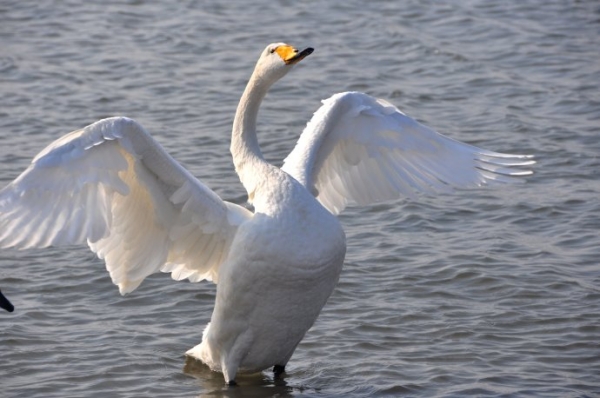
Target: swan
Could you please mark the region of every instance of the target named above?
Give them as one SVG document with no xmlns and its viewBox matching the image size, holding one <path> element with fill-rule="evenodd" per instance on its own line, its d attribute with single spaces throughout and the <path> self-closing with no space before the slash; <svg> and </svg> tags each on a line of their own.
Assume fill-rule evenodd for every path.
<svg viewBox="0 0 600 398">
<path fill-rule="evenodd" d="M 450 139 L 415 121 L 387 102 L 358 92 L 339 93 L 325 100 L 309 122 L 281 169 L 265 161 L 257 142 L 256 121 L 260 105 L 272 84 L 288 73 L 293 66 L 313 52 L 312 47 L 301 51 L 285 43 L 269 44 L 261 54 L 238 105 L 233 124 L 230 148 L 236 172 L 255 211 L 222 199 L 169 156 L 138 122 L 125 117 L 106 118 L 59 138 L 34 157 L 30 166 L 0 192 L 0 247 L 32 248 L 86 243 L 105 263 L 109 274 L 123 296 L 137 288 L 147 276 L 156 272 L 169 272 L 174 280 L 211 281 L 217 284 L 214 310 L 199 344 L 185 353 L 207 364 L 212 370 L 222 372 L 226 383 L 233 384 L 239 372 L 257 372 L 272 367 L 276 375 L 281 374 L 300 341 L 316 319 L 338 282 L 346 250 L 346 237 L 336 215 L 351 203 L 361 205 L 419 193 L 432 193 L 464 187 L 508 182 L 533 173 L 526 167 L 534 163 L 532 156 L 491 152 Z"/>
</svg>

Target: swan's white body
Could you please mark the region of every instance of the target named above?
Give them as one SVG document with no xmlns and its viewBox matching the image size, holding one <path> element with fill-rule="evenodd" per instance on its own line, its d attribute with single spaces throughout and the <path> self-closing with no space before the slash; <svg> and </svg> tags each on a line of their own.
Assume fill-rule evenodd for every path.
<svg viewBox="0 0 600 398">
<path fill-rule="evenodd" d="M 158 271 L 171 272 L 174 279 L 211 280 L 218 284 L 214 311 L 201 343 L 186 354 L 198 358 L 215 370 L 222 371 L 227 381 L 233 381 L 238 371 L 256 372 L 274 365 L 284 366 L 330 296 L 339 278 L 346 250 L 345 236 L 336 216 L 348 203 L 365 204 L 420 192 L 434 192 L 458 186 L 477 186 L 532 173 L 512 168 L 532 164 L 531 156 L 501 154 L 480 149 L 449 139 L 407 117 L 387 102 L 359 93 L 340 93 L 327 100 L 311 120 L 281 170 L 265 162 L 256 140 L 256 118 L 261 101 L 272 84 L 287 73 L 293 64 L 313 51 L 299 52 L 282 43 L 268 46 L 261 56 L 238 107 L 233 128 L 231 149 L 235 167 L 255 209 L 254 213 L 238 205 L 224 201 L 184 169 L 135 121 L 121 117 L 105 119 L 56 140 L 36 156 L 28 169 L 0 192 L 0 247 L 42 247 L 86 242 L 106 263 L 107 269 L 123 295 L 137 288 L 146 276 Z"/>
</svg>

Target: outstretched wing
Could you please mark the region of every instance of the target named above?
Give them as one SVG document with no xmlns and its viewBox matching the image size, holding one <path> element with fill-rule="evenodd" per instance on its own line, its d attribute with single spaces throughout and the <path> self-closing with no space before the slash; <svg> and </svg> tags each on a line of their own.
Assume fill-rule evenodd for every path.
<svg viewBox="0 0 600 398">
<path fill-rule="evenodd" d="M 133 291 L 147 276 L 160 270 L 171 273 L 176 281 L 187 278 L 194 282 L 204 279 L 217 281 L 219 266 L 225 259 L 238 226 L 253 215 L 243 207 L 222 200 L 180 165 L 135 121 L 124 117 L 116 117 L 102 120 L 64 136 L 48 146 L 35 157 L 28 169 L 0 192 L 0 248 L 13 247 L 24 248 L 85 243 L 104 260 L 114 283 L 118 285 L 122 295 Z"/>
<path fill-rule="evenodd" d="M 413 197 L 416 192 L 432 193 L 459 187 L 477 186 L 492 183 L 514 181 L 514 177 L 528 175 L 533 172 L 522 167 L 533 164 L 532 156 L 496 153 L 465 144 L 444 136 L 408 117 L 391 104 L 357 92 L 338 93 L 326 100 L 307 125 L 294 149 L 285 160 L 283 169 L 311 190 L 322 205 L 335 214 L 339 214 L 350 202 L 362 205 L 394 198 L 404 195 Z"/>
</svg>

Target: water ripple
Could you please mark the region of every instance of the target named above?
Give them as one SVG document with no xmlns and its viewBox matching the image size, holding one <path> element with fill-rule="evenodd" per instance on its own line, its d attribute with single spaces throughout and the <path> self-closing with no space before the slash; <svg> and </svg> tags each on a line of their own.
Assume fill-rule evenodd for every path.
<svg viewBox="0 0 600 398">
<path fill-rule="evenodd" d="M 5 2 L 0 7 L 3 52 L 0 58 L 0 162 L 2 183 L 7 183 L 26 168 L 32 156 L 52 139 L 103 117 L 121 114 L 136 118 L 187 168 L 225 198 L 242 204 L 246 197 L 228 158 L 229 134 L 235 106 L 260 49 L 268 42 L 283 40 L 316 47 L 316 52 L 268 95 L 260 116 L 260 141 L 268 160 L 280 164 L 321 99 L 344 90 L 360 90 L 391 100 L 404 111 L 451 137 L 496 150 L 536 154 L 538 164 L 527 184 L 493 190 L 478 189 L 349 209 L 340 216 L 348 235 L 348 256 L 339 285 L 323 312 L 294 355 L 283 380 L 274 380 L 269 372 L 240 378 L 241 389 L 226 389 L 221 376 L 196 363 L 186 363 L 182 353 L 199 341 L 212 309 L 215 287 L 208 284 L 172 283 L 167 275 L 152 275 L 132 296 L 120 297 L 100 261 L 83 248 L 19 252 L 0 251 L 0 287 L 17 304 L 15 314 L 0 314 L 1 391 L 11 397 L 181 396 L 595 396 L 600 384 L 600 273 L 598 268 L 599 182 L 600 55 L 597 50 L 598 8 L 594 2 L 492 2 L 478 0 L 452 3 L 349 0 L 344 2 L 144 2 Z"/>
</svg>

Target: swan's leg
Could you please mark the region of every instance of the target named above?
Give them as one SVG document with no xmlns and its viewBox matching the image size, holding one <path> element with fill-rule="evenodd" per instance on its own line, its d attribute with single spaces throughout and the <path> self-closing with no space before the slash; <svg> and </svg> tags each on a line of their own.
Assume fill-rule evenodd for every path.
<svg viewBox="0 0 600 398">
<path fill-rule="evenodd" d="M 285 374 L 285 365 L 276 365 L 273 367 L 273 371 L 275 378 L 279 378 L 284 372 Z"/>
</svg>

